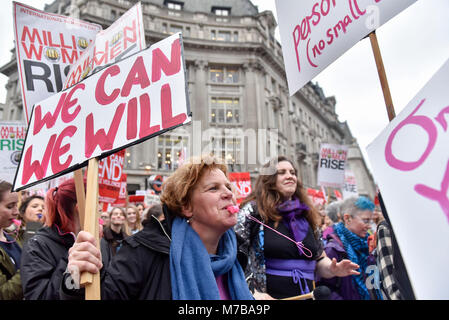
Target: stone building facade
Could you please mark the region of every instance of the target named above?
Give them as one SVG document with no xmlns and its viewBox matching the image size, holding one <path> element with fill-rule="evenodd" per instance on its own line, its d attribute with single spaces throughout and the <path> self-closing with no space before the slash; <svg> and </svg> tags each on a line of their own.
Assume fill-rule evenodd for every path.
<svg viewBox="0 0 449 320">
<path fill-rule="evenodd" d="M 336 98 L 326 97 L 318 84 L 310 82 L 289 98 L 281 48 L 273 34 L 277 25 L 272 11 L 261 12 L 248 0 L 142 0 L 146 44 L 150 45 L 176 32 L 182 32 L 188 81 L 188 88 L 192 117 L 192 123 L 128 149 L 126 153 L 125 168 L 128 175 L 128 190 L 131 195 L 136 190 L 149 188 L 155 175 L 168 176 L 187 157 L 211 151 L 225 159 L 232 172 L 250 172 L 252 179 L 258 175 L 260 166 L 271 156 L 278 154 L 286 155 L 297 163 L 304 186 L 316 188 L 318 157 L 320 143 L 348 144 L 350 148 L 349 168 L 356 174 L 359 193 L 374 197 L 374 183 L 356 141 L 352 136 L 346 123 L 341 123 L 335 111 Z M 45 7 L 45 11 L 75 15 L 81 19 L 99 24 L 105 29 L 136 2 L 124 0 L 56 0 Z M 19 119 L 23 118 L 15 57 L 13 53 L 10 63 L 0 68 L 0 72 L 10 77 L 7 86 L 8 91 L 3 113 L 3 119 Z"/>
</svg>

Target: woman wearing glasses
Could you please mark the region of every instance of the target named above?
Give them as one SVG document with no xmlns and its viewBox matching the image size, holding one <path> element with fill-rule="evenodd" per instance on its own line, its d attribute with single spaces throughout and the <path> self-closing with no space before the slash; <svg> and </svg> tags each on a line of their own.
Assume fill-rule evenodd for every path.
<svg viewBox="0 0 449 320">
<path fill-rule="evenodd" d="M 369 264 L 368 231 L 370 229 L 373 215 L 374 203 L 365 196 L 347 198 L 341 205 L 341 212 L 343 221 L 333 225 L 333 231 L 326 236 L 327 243 L 325 247 L 325 252 L 330 259 L 336 258 L 338 262 L 343 259 L 348 259 L 360 266 L 358 270 L 361 274 L 349 276 L 342 278 L 321 279 L 320 284 L 328 287 L 332 290 L 331 299 L 356 300 L 367 300 L 379 298 L 369 293 L 371 288 L 367 288 L 367 268 Z M 375 294 L 375 290 L 370 292 Z"/>
</svg>

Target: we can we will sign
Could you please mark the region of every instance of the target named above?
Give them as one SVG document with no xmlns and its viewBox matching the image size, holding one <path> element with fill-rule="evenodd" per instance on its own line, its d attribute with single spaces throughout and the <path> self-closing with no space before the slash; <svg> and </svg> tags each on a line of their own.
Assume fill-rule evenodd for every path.
<svg viewBox="0 0 449 320">
<path fill-rule="evenodd" d="M 404 259 L 416 296 L 420 299 L 449 299 L 449 285 L 435 285 L 446 279 L 447 265 L 449 265 L 449 122 L 449 94 L 447 87 L 449 80 L 449 59 L 443 66 L 406 107 L 367 148 L 375 179 L 377 181 Z M 433 264 L 427 263 L 430 257 Z"/>
<path fill-rule="evenodd" d="M 14 183 L 14 189 L 19 190 L 74 170 L 86 164 L 89 159 L 97 157 L 104 157 L 126 147 L 136 144 L 191 121 L 187 95 L 181 33 L 177 33 L 140 52 L 104 69 L 81 82 L 35 105 L 29 126 L 24 148 Z"/>
</svg>

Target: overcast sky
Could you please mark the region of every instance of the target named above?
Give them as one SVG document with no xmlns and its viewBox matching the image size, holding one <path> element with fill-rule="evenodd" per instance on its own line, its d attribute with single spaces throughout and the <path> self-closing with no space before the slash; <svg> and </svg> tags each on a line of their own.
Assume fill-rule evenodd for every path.
<svg viewBox="0 0 449 320">
<path fill-rule="evenodd" d="M 396 114 L 398 114 L 437 71 L 449 57 L 449 0 L 418 0 L 417 2 L 395 17 L 377 30 L 377 35 L 385 67 Z M 347 121 L 352 133 L 357 139 L 367 161 L 366 148 L 388 124 L 388 118 L 380 84 L 369 39 L 364 39 L 357 44 L 312 80 L 322 87 L 326 96 L 335 96 L 337 101 L 336 110 L 340 121 Z M 13 45 L 12 0 L 2 1 L 2 9 L 0 13 L 0 34 L 2 41 L 0 49 L 0 66 L 10 61 L 10 51 Z M 275 0 L 251 0 L 259 7 L 259 11 L 272 10 L 277 21 Z M 21 2 L 42 10 L 45 3 L 51 3 L 51 0 L 22 0 Z M 7 76 L 0 75 L 0 102 L 5 102 Z M 276 36 L 279 42 L 279 30 L 277 29 Z"/>
</svg>

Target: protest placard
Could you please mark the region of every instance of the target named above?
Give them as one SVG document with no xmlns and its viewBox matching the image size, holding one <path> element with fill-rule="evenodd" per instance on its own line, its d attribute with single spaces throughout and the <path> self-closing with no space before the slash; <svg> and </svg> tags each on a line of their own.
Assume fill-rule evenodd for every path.
<svg viewBox="0 0 449 320">
<path fill-rule="evenodd" d="M 70 65 L 76 62 L 83 52 L 101 29 L 101 26 L 74 18 L 41 11 L 17 2 L 13 2 L 14 31 L 16 48 L 16 55 L 21 88 L 25 121 L 29 121 L 34 104 L 45 99 L 62 90 Z"/>
<path fill-rule="evenodd" d="M 66 88 L 74 85 L 88 76 L 96 72 L 105 66 L 119 61 L 133 54 L 142 50 L 146 47 L 143 23 L 141 3 L 138 2 L 105 30 L 98 32 L 94 40 L 70 69 L 67 76 L 64 88 Z"/>
<path fill-rule="evenodd" d="M 445 278 L 449 261 L 449 199 L 449 133 L 448 129 L 449 93 L 447 86 L 449 79 L 449 59 L 424 87 L 367 148 L 369 159 L 373 169 L 373 175 L 377 182 L 405 263 L 415 295 L 418 299 L 449 299 L 449 286 L 437 285 Z M 432 257 L 432 266 L 428 264 L 426 257 Z"/>
<path fill-rule="evenodd" d="M 21 152 L 22 152 L 25 140 L 27 126 L 25 122 L 19 121 L 0 121 L 0 180 L 4 180 L 12 183 L 14 179 L 14 176 L 18 166 Z"/>
<path fill-rule="evenodd" d="M 229 179 L 232 185 L 234 186 L 236 194 L 236 199 L 238 204 L 240 204 L 251 192 L 251 182 L 250 173 L 248 172 L 232 172 L 230 173 L 229 174 Z"/>
<path fill-rule="evenodd" d="M 318 166 L 317 183 L 319 186 L 328 187 L 338 188 L 342 187 L 344 183 L 345 173 L 345 169 L 348 149 L 347 146 L 342 145 L 326 144 L 321 144 Z"/>
<path fill-rule="evenodd" d="M 318 190 L 311 188 L 307 188 L 307 193 L 310 199 L 315 206 L 324 205 L 326 202 L 326 196 L 323 190 Z"/>
<path fill-rule="evenodd" d="M 356 180 L 355 176 L 352 171 L 346 170 L 345 171 L 345 175 L 344 184 L 342 188 L 343 195 L 343 199 L 345 199 L 351 197 L 358 196 L 358 193 Z"/>
<path fill-rule="evenodd" d="M 102 159 L 99 163 L 99 202 L 104 203 L 108 203 L 112 204 L 116 202 L 119 198 L 121 188 L 122 184 L 122 179 L 124 162 L 125 154 L 125 149 L 111 155 L 107 157 Z"/>
<path fill-rule="evenodd" d="M 290 95 L 292 95 L 365 36 L 386 22 L 416 1 L 417 0 L 397 0 L 393 1 L 377 0 L 349 0 L 345 1 L 327 0 L 276 0 L 276 6 L 285 67 Z"/>
<path fill-rule="evenodd" d="M 14 189 L 18 190 L 85 166 L 88 160 L 97 157 L 105 157 L 119 150 L 141 142 L 191 121 L 186 86 L 182 39 L 181 34 L 177 33 L 136 54 L 108 67 L 77 84 L 37 104 L 33 111 L 25 143 L 24 151 L 15 178 Z"/>
</svg>

